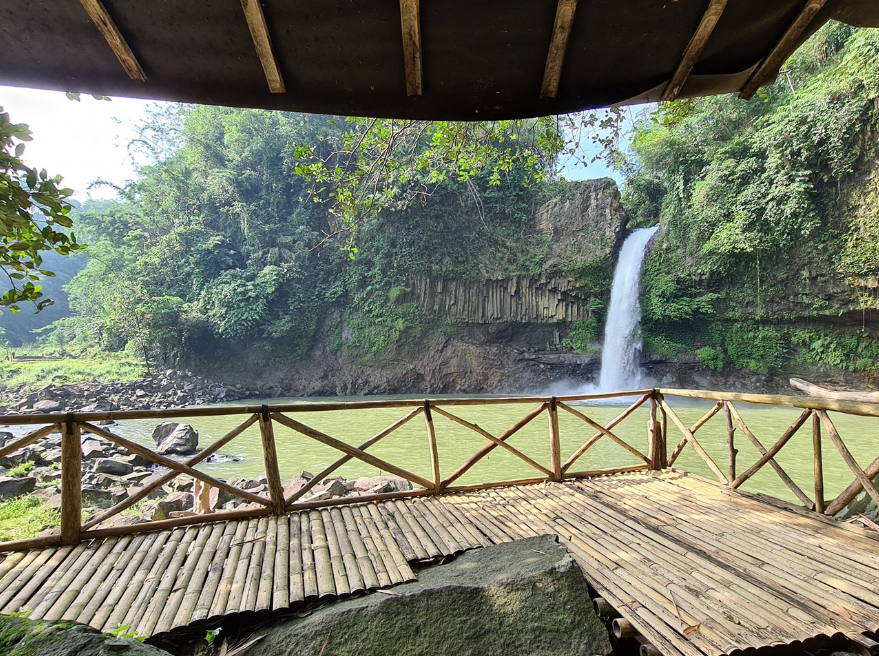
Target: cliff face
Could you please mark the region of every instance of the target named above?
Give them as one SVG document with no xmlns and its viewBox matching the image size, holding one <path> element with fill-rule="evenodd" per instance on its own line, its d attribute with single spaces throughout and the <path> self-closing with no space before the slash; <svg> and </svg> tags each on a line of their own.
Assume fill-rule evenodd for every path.
<svg viewBox="0 0 879 656">
<path fill-rule="evenodd" d="M 417 328 L 402 328 L 392 333 L 394 337 L 384 348 L 368 354 L 357 348 L 351 307 L 344 304 L 326 308 L 326 316 L 307 358 L 294 366 L 274 369 L 267 377 L 264 371 L 246 383 L 274 395 L 350 395 L 372 393 L 466 393 L 538 391 L 562 379 L 586 383 L 599 369 L 596 354 L 577 354 L 564 344 L 574 322 L 586 320 L 609 301 L 614 252 L 625 233 L 626 216 L 615 181 L 607 179 L 557 185 L 553 194 L 534 205 L 530 234 L 521 247 L 529 249 L 526 260 L 539 263 L 539 272 L 498 275 L 497 253 L 479 263 L 484 276 L 472 279 L 424 274 L 410 276 L 405 291 L 388 302 L 392 305 L 410 307 L 410 313 L 420 317 Z M 243 351 L 230 360 L 250 363 L 245 370 L 258 370 L 258 354 Z"/>
</svg>

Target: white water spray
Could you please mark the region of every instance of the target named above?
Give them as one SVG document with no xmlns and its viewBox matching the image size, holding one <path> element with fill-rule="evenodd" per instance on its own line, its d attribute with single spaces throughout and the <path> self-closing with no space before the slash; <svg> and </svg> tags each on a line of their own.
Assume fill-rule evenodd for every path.
<svg viewBox="0 0 879 656">
<path fill-rule="evenodd" d="M 641 312 L 639 294 L 642 267 L 647 245 L 657 227 L 634 230 L 623 244 L 615 270 L 609 310 L 606 323 L 600 376 L 597 388 L 597 392 L 608 392 L 639 388 L 643 377 L 640 367 L 640 356 L 642 348 L 640 329 Z"/>
</svg>

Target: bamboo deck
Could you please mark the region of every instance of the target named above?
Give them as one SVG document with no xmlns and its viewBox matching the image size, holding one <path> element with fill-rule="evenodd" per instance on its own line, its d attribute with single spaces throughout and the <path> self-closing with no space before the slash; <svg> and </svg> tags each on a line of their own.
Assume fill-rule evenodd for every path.
<svg viewBox="0 0 879 656">
<path fill-rule="evenodd" d="M 495 488 L 472 493 L 385 501 L 102 539 L 76 545 L 9 554 L 0 564 L 0 613 L 30 611 L 29 618 L 77 620 L 108 632 L 122 625 L 141 636 L 151 636 L 234 613 L 278 610 L 305 600 L 338 596 L 389 586 L 413 579 L 412 562 L 545 533 L 557 534 L 581 567 L 592 586 L 666 656 L 718 656 L 788 645 L 797 646 L 840 636 L 856 637 L 879 630 L 879 542 L 865 533 L 812 514 L 792 511 L 740 495 L 681 472 L 624 474 L 574 482 Z"/>
</svg>

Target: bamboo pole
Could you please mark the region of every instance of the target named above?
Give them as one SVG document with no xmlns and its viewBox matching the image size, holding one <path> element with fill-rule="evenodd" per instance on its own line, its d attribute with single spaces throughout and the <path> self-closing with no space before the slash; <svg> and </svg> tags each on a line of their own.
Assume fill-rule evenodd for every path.
<svg viewBox="0 0 879 656">
<path fill-rule="evenodd" d="M 551 473 L 550 478 L 555 481 L 560 481 L 562 477 L 562 468 L 558 413 L 557 404 L 557 399 L 554 395 L 550 401 L 548 412 L 548 419 L 550 438 L 550 451 Z"/>
<path fill-rule="evenodd" d="M 612 629 L 615 636 L 617 639 L 632 638 L 640 634 L 638 632 L 635 628 L 629 621 L 623 618 L 617 618 L 612 621 Z"/>
<path fill-rule="evenodd" d="M 268 412 L 268 406 L 264 405 L 259 417 L 261 440 L 264 459 L 268 490 L 274 515 L 283 515 L 285 511 L 284 491 L 280 476 L 280 471 L 271 417 Z"/>
<path fill-rule="evenodd" d="M 774 461 L 774 457 L 787 443 L 805 422 L 813 412 L 810 410 L 805 410 L 796 421 L 792 424 L 772 447 L 768 451 L 758 442 L 755 444 L 762 454 L 762 457 L 758 460 L 742 474 L 732 481 L 730 487 L 734 489 L 740 486 L 769 461 Z M 738 422 L 746 434 L 750 433 L 749 429 L 745 426 L 739 414 L 732 407 L 731 412 L 735 414 L 736 421 Z"/>
<path fill-rule="evenodd" d="M 824 493 L 823 461 L 821 427 L 821 417 L 816 413 L 812 413 L 812 420 L 813 453 L 814 459 L 813 469 L 814 475 L 815 511 L 819 513 L 824 513 L 826 508 Z"/>
<path fill-rule="evenodd" d="M 687 440 L 723 484 L 728 484 L 729 482 L 719 468 L 701 446 L 696 439 L 692 432 L 688 429 L 674 412 L 664 399 L 659 401 L 666 414 L 671 417 L 673 422 L 684 435 Z"/>
<path fill-rule="evenodd" d="M 425 398 L 424 405 L 424 410 L 431 464 L 433 481 L 433 487 L 434 492 L 439 493 L 441 484 L 441 479 L 438 450 L 435 429 L 432 418 L 430 401 Z"/>
<path fill-rule="evenodd" d="M 359 449 L 281 414 L 275 413 L 271 415 L 274 420 L 304 435 L 329 446 L 389 473 L 399 476 L 428 489 L 433 487 L 432 482 L 413 473 L 367 453 Z"/>
<path fill-rule="evenodd" d="M 562 467 L 562 472 L 564 473 L 599 440 L 604 436 L 603 432 L 599 431 L 582 446 L 569 457 Z M 606 430 L 610 430 L 623 421 L 648 400 L 653 394 L 645 394 L 604 427 Z"/>
<path fill-rule="evenodd" d="M 441 487 L 444 489 L 450 486 L 450 484 L 459 478 L 493 450 L 498 446 L 494 442 L 484 447 L 465 463 L 449 476 L 441 482 Z M 548 403 L 542 403 L 539 407 L 531 412 L 504 433 L 497 437 L 498 441 L 504 442 L 519 430 L 526 425 L 547 408 Z"/>
<path fill-rule="evenodd" d="M 172 470 L 151 483 L 133 491 L 127 499 L 102 512 L 98 513 L 83 525 L 83 530 L 87 530 L 99 525 L 108 519 L 140 501 L 145 498 L 153 491 L 179 476 L 179 472 Z M 189 467 L 193 467 L 217 451 L 252 425 L 257 419 L 257 415 L 252 415 L 248 419 L 216 441 L 210 446 L 183 463 Z"/>
<path fill-rule="evenodd" d="M 650 461 L 648 457 L 593 420 L 584 414 L 564 403 L 559 403 L 558 406 L 584 421 L 590 426 L 612 440 L 620 446 L 649 465 Z"/>
<path fill-rule="evenodd" d="M 321 481 L 326 479 L 329 475 L 348 462 L 355 456 L 348 455 L 344 455 L 315 476 L 306 485 L 286 499 L 286 504 L 291 504 L 302 497 L 306 494 Z M 365 450 L 373 445 L 412 419 L 423 411 L 423 407 L 417 407 L 405 416 L 357 447 L 359 450 Z"/>
<path fill-rule="evenodd" d="M 245 499 L 250 502 L 257 503 L 264 506 L 270 506 L 271 502 L 264 498 L 235 487 L 184 464 L 179 463 L 171 458 L 157 453 L 137 443 L 88 423 L 83 423 L 82 427 L 88 432 L 98 435 L 122 447 L 135 454 L 140 455 L 157 464 L 190 476 L 210 485 L 223 490 L 231 494 Z"/>
<path fill-rule="evenodd" d="M 486 438 L 495 445 L 501 447 L 522 460 L 548 477 L 552 476 L 551 471 L 538 463 L 500 438 L 496 437 L 476 424 L 469 422 L 438 407 L 433 408 L 438 413 L 452 421 L 470 429 Z"/>
<path fill-rule="evenodd" d="M 865 474 L 851 454 L 836 430 L 836 428 L 825 411 L 817 411 L 831 439 L 845 462 L 861 484 L 867 493 L 878 506 L 879 504 L 879 490 L 873 482 L 872 479 Z"/>
<path fill-rule="evenodd" d="M 69 416 L 62 426 L 62 440 L 61 445 L 62 457 L 60 534 L 62 545 L 76 544 L 80 540 L 82 504 L 82 459 L 81 430 L 79 424 L 75 422 Z"/>
<path fill-rule="evenodd" d="M 728 402 L 718 402 L 723 404 L 727 430 L 728 464 L 729 480 L 734 481 L 736 478 L 736 468 L 738 451 L 735 447 L 735 433 L 736 429 L 732 417 L 729 404 Z"/>
<path fill-rule="evenodd" d="M 768 461 L 776 473 L 787 486 L 801 501 L 810 510 L 814 508 L 813 502 L 796 484 L 774 459 L 770 453 L 768 458 L 767 452 L 761 443 L 743 421 L 734 405 L 728 403 L 730 410 L 737 423 L 751 443 L 756 447 L 763 457 L 743 474 L 739 478 L 739 485 Z M 787 439 L 779 440 L 781 447 L 805 421 L 812 410 L 806 409 L 794 425 L 786 433 Z"/>
</svg>

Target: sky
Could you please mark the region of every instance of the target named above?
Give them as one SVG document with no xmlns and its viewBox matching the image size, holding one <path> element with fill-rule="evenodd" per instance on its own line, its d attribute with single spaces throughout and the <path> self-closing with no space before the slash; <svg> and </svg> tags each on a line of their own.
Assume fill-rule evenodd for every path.
<svg viewBox="0 0 879 656">
<path fill-rule="evenodd" d="M 88 185 L 100 178 L 118 185 L 135 176 L 134 165 L 125 147 L 134 134 L 133 128 L 146 114 L 146 108 L 155 102 L 115 97 L 109 101 L 98 101 L 85 93 L 79 102 L 69 100 L 63 92 L 48 91 L 0 86 L 0 105 L 14 123 L 26 123 L 31 128 L 33 140 L 26 143 L 23 159 L 29 166 L 47 170 L 51 175 L 62 175 L 64 186 L 74 189 L 74 198 L 82 202 L 88 198 L 106 198 L 115 196 L 115 191 L 106 186 L 88 190 Z"/>
<path fill-rule="evenodd" d="M 110 187 L 104 186 L 89 189 L 89 185 L 99 179 L 121 186 L 128 180 L 135 177 L 134 163 L 127 153 L 126 145 L 134 135 L 134 128 L 146 115 L 147 108 L 159 104 L 151 101 L 115 97 L 109 101 L 97 100 L 84 93 L 79 102 L 69 100 L 63 92 L 49 91 L 0 86 L 0 107 L 10 114 L 11 122 L 29 124 L 34 139 L 26 144 L 23 160 L 30 166 L 47 170 L 52 175 L 63 175 L 63 185 L 73 189 L 75 199 L 81 201 L 91 198 L 113 198 L 116 192 Z M 600 161 L 587 166 L 570 164 L 563 169 L 563 176 L 570 181 L 608 176 L 619 180 L 619 174 L 611 171 Z"/>
</svg>

